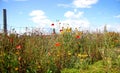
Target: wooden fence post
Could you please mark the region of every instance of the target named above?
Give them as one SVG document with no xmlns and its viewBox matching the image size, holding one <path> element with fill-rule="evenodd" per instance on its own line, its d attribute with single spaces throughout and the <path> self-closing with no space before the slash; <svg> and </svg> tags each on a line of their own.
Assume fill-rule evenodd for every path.
<svg viewBox="0 0 120 73">
<path fill-rule="evenodd" d="M 7 16 L 6 9 L 3 9 L 3 26 L 4 32 L 7 36 Z"/>
</svg>

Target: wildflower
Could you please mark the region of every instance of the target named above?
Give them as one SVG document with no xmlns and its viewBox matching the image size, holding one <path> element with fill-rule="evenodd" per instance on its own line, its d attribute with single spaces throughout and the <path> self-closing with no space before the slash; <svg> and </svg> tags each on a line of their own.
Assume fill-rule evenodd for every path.
<svg viewBox="0 0 120 73">
<path fill-rule="evenodd" d="M 50 54 L 52 53 L 48 52 L 48 56 L 52 55 Z"/>
<path fill-rule="evenodd" d="M 57 58 L 58 57 L 61 55 L 57 54 Z"/>
<path fill-rule="evenodd" d="M 17 67 L 15 68 L 16 72 L 19 68 Z"/>
<path fill-rule="evenodd" d="M 64 30 L 60 30 L 60 33 L 63 34 L 66 32 Z"/>
<path fill-rule="evenodd" d="M 19 52 L 14 53 L 17 55 L 19 55 Z"/>
<path fill-rule="evenodd" d="M 81 54 L 78 54 L 78 57 L 81 57 Z"/>
<path fill-rule="evenodd" d="M 87 54 L 83 54 L 82 57 L 85 58 L 89 56 Z"/>
<path fill-rule="evenodd" d="M 71 54 L 71 52 L 69 50 L 68 53 L 69 57 Z"/>
<path fill-rule="evenodd" d="M 78 57 L 85 58 L 89 55 L 86 54 L 78 54 Z"/>
<path fill-rule="evenodd" d="M 67 28 L 66 30 L 67 32 L 71 32 L 72 30 L 72 28 Z"/>
<path fill-rule="evenodd" d="M 78 39 L 82 38 L 78 35 L 75 37 Z"/>
<path fill-rule="evenodd" d="M 18 57 L 19 62 L 21 59 L 21 57 Z"/>
<path fill-rule="evenodd" d="M 16 48 L 17 50 L 21 50 L 21 45 L 17 45 Z"/>
<path fill-rule="evenodd" d="M 61 45 L 58 41 L 55 45 L 57 47 Z"/>
<path fill-rule="evenodd" d="M 75 34 L 78 35 L 78 30 L 79 29 L 75 28 Z"/>
<path fill-rule="evenodd" d="M 61 28 L 60 32 L 64 31 L 62 30 Z"/>
<path fill-rule="evenodd" d="M 51 26 L 54 26 L 54 23 L 52 23 Z"/>
<path fill-rule="evenodd" d="M 39 68 L 41 68 L 40 64 L 38 67 Z"/>
</svg>

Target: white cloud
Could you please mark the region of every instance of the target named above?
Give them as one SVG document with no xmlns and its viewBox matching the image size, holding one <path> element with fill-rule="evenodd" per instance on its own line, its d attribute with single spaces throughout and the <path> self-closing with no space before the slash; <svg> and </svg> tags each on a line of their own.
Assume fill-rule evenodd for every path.
<svg viewBox="0 0 120 73">
<path fill-rule="evenodd" d="M 91 8 L 92 5 L 97 3 L 99 1 L 97 0 L 74 0 L 73 3 L 73 5 L 77 8 Z"/>
<path fill-rule="evenodd" d="M 76 9 L 72 10 L 74 11 L 68 11 L 64 13 L 64 15 L 65 19 L 59 22 L 61 22 L 60 26 L 58 26 L 58 23 L 56 22 L 54 22 L 55 26 L 54 27 L 58 33 L 59 31 L 59 27 L 61 29 L 62 27 L 67 28 L 68 27 L 72 27 L 73 31 L 76 27 L 77 28 L 79 29 L 80 27 L 80 30 L 85 30 L 96 31 L 96 29 L 103 31 L 104 29 L 104 25 L 96 27 L 92 26 L 90 26 L 91 23 L 87 20 L 88 19 L 84 17 L 84 12 L 80 11 L 79 11 Z M 46 28 L 44 29 L 49 28 L 51 27 L 52 20 L 51 22 L 50 18 L 49 20 L 43 11 L 41 10 L 36 10 L 32 11 L 29 15 L 31 16 L 31 19 L 36 25 L 37 23 L 36 27 L 41 28 Z M 113 31 L 120 32 L 120 29 L 117 28 L 120 27 L 120 24 L 118 23 L 114 24 L 113 25 L 111 24 L 105 25 L 107 26 L 107 30 L 109 31 Z M 53 31 L 48 29 L 47 31 L 51 32 Z"/>
<path fill-rule="evenodd" d="M 66 16 L 66 20 L 62 21 L 63 23 L 68 24 L 69 24 L 69 27 L 72 27 L 74 29 L 75 28 L 79 28 L 79 27 L 85 30 L 89 28 L 90 22 L 86 19 L 83 17 L 84 12 L 77 11 L 76 9 L 73 11 L 67 11 L 64 15 L 65 18 Z M 64 24 L 63 26 L 65 26 Z"/>
<path fill-rule="evenodd" d="M 69 11 L 68 11 L 63 15 L 67 18 L 80 18 L 83 14 L 83 12 L 79 12 L 75 14 L 75 12 Z"/>
<path fill-rule="evenodd" d="M 65 20 L 59 21 L 61 22 L 60 27 L 57 22 L 54 22 L 55 26 L 53 27 L 57 29 L 56 31 L 60 31 L 58 30 L 62 28 L 62 27 L 66 28 L 68 25 L 68 27 L 72 27 L 73 31 L 75 27 L 76 28 L 79 28 L 80 27 L 85 30 L 89 28 L 90 23 L 87 19 L 83 18 L 83 16 L 84 12 L 77 11 L 76 9 L 73 11 L 68 11 L 64 14 Z M 29 15 L 33 17 L 31 19 L 34 23 L 39 24 L 35 26 L 45 28 L 50 28 L 51 26 L 52 21 L 49 19 L 47 17 L 43 11 L 41 10 L 36 10 L 32 11 Z"/>
<path fill-rule="evenodd" d="M 71 7 L 69 4 L 58 4 L 57 6 L 62 7 L 66 7 L 64 8 Z"/>
<path fill-rule="evenodd" d="M 120 14 L 113 17 L 117 18 L 120 18 Z"/>
<path fill-rule="evenodd" d="M 51 21 L 51 19 L 50 21 L 42 10 L 35 10 L 33 11 L 28 15 L 32 16 L 31 20 L 35 23 L 39 25 L 39 26 L 45 28 L 43 27 L 48 27 L 50 25 Z"/>
<path fill-rule="evenodd" d="M 65 7 L 78 8 L 91 8 L 93 4 L 95 4 L 99 1 L 97 0 L 71 0 L 73 1 L 69 4 L 58 4 L 58 6 L 61 6 L 67 8 Z"/>
<path fill-rule="evenodd" d="M 63 24 L 63 27 L 68 27 L 66 26 L 71 27 L 72 27 L 73 31 L 75 28 L 81 28 L 83 30 L 87 30 L 89 28 L 90 22 L 88 20 L 76 19 L 78 20 L 74 19 L 67 19 L 62 22 L 66 24 Z M 68 24 L 70 25 L 67 25 Z"/>
</svg>

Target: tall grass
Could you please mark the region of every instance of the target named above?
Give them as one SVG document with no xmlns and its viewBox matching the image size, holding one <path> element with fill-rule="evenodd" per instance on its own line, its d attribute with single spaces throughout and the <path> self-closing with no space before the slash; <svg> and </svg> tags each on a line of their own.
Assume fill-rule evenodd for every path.
<svg viewBox="0 0 120 73">
<path fill-rule="evenodd" d="M 76 32 L 65 32 L 64 34 L 60 34 L 42 35 L 43 34 L 39 35 L 28 35 L 24 34 L 19 36 L 19 35 L 13 33 L 8 35 L 4 35 L 4 33 L 1 33 L 0 36 L 0 73 L 58 73 L 65 72 L 65 69 L 74 69 L 79 71 L 77 72 L 90 70 L 95 67 L 92 67 L 91 69 L 91 65 L 93 65 L 98 62 L 101 61 L 100 64 L 102 65 L 100 69 L 102 72 L 112 72 L 116 71 L 117 72 L 115 73 L 120 72 L 120 34 L 115 32 L 106 32 L 102 33 L 98 32 L 93 33 L 87 32 L 77 32 L 77 35 Z"/>
</svg>

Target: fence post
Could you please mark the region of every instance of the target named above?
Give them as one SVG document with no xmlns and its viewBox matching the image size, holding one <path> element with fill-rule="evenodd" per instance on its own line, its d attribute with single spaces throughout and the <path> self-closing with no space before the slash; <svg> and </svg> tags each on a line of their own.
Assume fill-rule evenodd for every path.
<svg viewBox="0 0 120 73">
<path fill-rule="evenodd" d="M 3 9 L 3 26 L 4 32 L 7 36 L 7 16 L 6 9 Z"/>
</svg>

